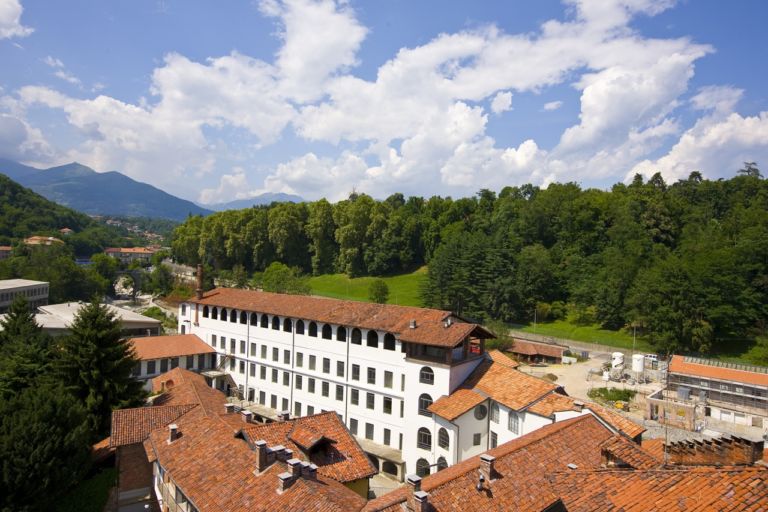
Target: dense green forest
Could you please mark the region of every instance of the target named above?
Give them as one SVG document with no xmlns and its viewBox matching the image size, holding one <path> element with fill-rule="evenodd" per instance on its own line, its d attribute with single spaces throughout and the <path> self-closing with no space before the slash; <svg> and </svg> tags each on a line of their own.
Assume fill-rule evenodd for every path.
<svg viewBox="0 0 768 512">
<path fill-rule="evenodd" d="M 511 322 L 567 316 L 575 322 L 598 323 L 611 329 L 634 325 L 662 350 L 709 352 L 723 340 L 764 334 L 768 317 L 768 184 L 753 165 L 727 180 L 709 181 L 696 172 L 669 186 L 658 173 L 647 181 L 638 175 L 629 185 L 617 184 L 609 190 L 582 189 L 575 183 L 553 184 L 544 189 L 530 185 L 503 188 L 498 194 L 483 189 L 473 198 L 409 197 L 395 194 L 382 201 L 356 194 L 336 204 L 321 201 L 221 212 L 205 218 L 192 216 L 175 230 L 172 246 L 176 258 L 189 264 L 204 263 L 221 270 L 241 265 L 249 272 L 260 271 L 276 260 L 310 273 L 344 272 L 351 276 L 393 274 L 429 264 L 428 280 L 421 294 L 426 305 L 452 310 L 471 319 Z"/>
</svg>

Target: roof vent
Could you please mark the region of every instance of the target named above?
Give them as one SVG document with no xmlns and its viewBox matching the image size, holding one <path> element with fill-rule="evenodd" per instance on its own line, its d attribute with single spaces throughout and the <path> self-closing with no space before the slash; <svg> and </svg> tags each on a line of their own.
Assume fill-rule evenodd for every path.
<svg viewBox="0 0 768 512">
<path fill-rule="evenodd" d="M 485 478 L 482 473 L 479 476 L 478 482 L 476 485 L 476 490 L 478 491 L 482 491 L 484 482 L 485 482 Z"/>
<path fill-rule="evenodd" d="M 578 465 L 577 465 L 573 463 L 569 463 L 567 466 L 569 469 L 574 470 L 578 469 Z"/>
<path fill-rule="evenodd" d="M 443 323 L 444 327 L 444 328 L 448 328 L 452 325 L 452 321 L 451 317 L 449 317 L 445 319 Z"/>
<path fill-rule="evenodd" d="M 178 439 L 179 435 L 179 430 L 177 424 L 173 423 L 168 426 L 169 430 L 169 434 L 168 441 L 169 444 Z"/>
<path fill-rule="evenodd" d="M 410 327 L 411 329 L 415 329 L 417 326 L 417 321 L 415 319 L 411 319 L 413 320 L 410 320 Z"/>
</svg>

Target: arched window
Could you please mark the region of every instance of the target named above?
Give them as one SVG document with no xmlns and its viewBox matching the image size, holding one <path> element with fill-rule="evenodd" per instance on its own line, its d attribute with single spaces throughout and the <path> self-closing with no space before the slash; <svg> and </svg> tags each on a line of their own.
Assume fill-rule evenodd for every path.
<svg viewBox="0 0 768 512">
<path fill-rule="evenodd" d="M 287 318 L 285 318 L 283 322 L 283 331 L 287 332 L 291 332 L 292 330 L 292 323 L 291 319 Z"/>
<path fill-rule="evenodd" d="M 262 314 L 260 320 L 260 327 L 264 328 L 268 328 L 269 324 L 268 316 L 266 314 Z"/>
<path fill-rule="evenodd" d="M 361 332 L 359 328 L 355 328 L 352 330 L 351 337 L 351 343 L 358 345 L 361 345 L 362 340 L 362 336 Z"/>
<path fill-rule="evenodd" d="M 495 423 L 499 423 L 499 407 L 498 403 L 492 401 L 491 406 L 491 415 L 490 420 Z"/>
<path fill-rule="evenodd" d="M 418 429 L 417 436 L 417 447 L 423 449 L 427 450 L 431 450 L 432 443 L 432 439 L 431 432 L 426 428 L 423 427 Z"/>
<path fill-rule="evenodd" d="M 430 465 L 428 461 L 422 458 L 417 460 L 416 467 L 416 471 L 418 476 L 422 477 L 430 475 Z"/>
<path fill-rule="evenodd" d="M 218 309 L 217 307 L 213 307 L 212 309 L 211 316 L 212 319 L 218 319 Z"/>
<path fill-rule="evenodd" d="M 209 316 L 209 308 L 206 304 L 203 308 L 203 312 L 202 314 L 204 318 L 208 318 Z"/>
<path fill-rule="evenodd" d="M 441 457 L 438 458 L 437 465 L 437 470 L 438 472 L 442 470 L 447 468 L 448 466 L 447 462 L 445 458 L 441 456 Z"/>
<path fill-rule="evenodd" d="M 382 464 L 382 472 L 386 473 L 390 475 L 397 476 L 398 472 L 397 471 L 397 467 L 393 462 L 385 460 Z"/>
<path fill-rule="evenodd" d="M 438 432 L 438 444 L 441 448 L 445 449 L 449 449 L 449 436 L 447 430 L 444 428 L 440 428 Z"/>
<path fill-rule="evenodd" d="M 420 371 L 419 378 L 419 382 L 425 384 L 434 385 L 434 373 L 432 369 L 428 367 L 422 367 Z"/>
<path fill-rule="evenodd" d="M 257 326 L 258 324 L 258 314 L 256 313 L 251 313 L 250 316 L 250 325 L 253 326 Z"/>
<path fill-rule="evenodd" d="M 337 341 L 347 342 L 346 341 L 346 337 L 347 333 L 346 332 L 346 328 L 342 326 L 337 327 L 336 337 Z"/>
<path fill-rule="evenodd" d="M 377 348 L 378 346 L 378 333 L 374 330 L 369 330 L 367 334 L 367 346 L 370 347 Z"/>
<path fill-rule="evenodd" d="M 228 313 L 226 308 L 222 308 L 220 311 L 220 320 L 223 321 L 227 321 L 228 319 Z"/>
<path fill-rule="evenodd" d="M 235 311 L 234 309 L 230 311 L 230 317 L 229 319 L 231 323 L 236 323 L 238 320 L 238 316 L 236 310 Z"/>
<path fill-rule="evenodd" d="M 241 311 L 240 316 L 240 323 L 243 324 L 247 324 L 248 322 L 248 315 L 245 311 Z"/>
<path fill-rule="evenodd" d="M 394 336 L 390 333 L 386 333 L 384 339 L 384 349 L 386 350 L 390 350 L 394 351 L 396 346 L 396 341 Z"/>
<path fill-rule="evenodd" d="M 330 325 L 328 324 L 324 324 L 322 330 L 322 338 L 325 339 L 332 339 L 332 329 Z"/>
<path fill-rule="evenodd" d="M 312 337 L 317 337 L 317 324 L 314 322 L 310 322 L 309 325 L 308 331 L 308 335 Z"/>
<path fill-rule="evenodd" d="M 429 406 L 433 403 L 433 401 L 430 395 L 425 393 L 420 395 L 418 402 L 418 414 L 431 417 L 432 413 L 428 410 Z"/>
<path fill-rule="evenodd" d="M 296 334 L 304 335 L 304 324 L 303 320 L 297 320 L 296 323 Z"/>
<path fill-rule="evenodd" d="M 275 330 L 279 330 L 280 328 L 280 320 L 278 316 L 276 315 L 272 317 L 272 329 Z"/>
</svg>

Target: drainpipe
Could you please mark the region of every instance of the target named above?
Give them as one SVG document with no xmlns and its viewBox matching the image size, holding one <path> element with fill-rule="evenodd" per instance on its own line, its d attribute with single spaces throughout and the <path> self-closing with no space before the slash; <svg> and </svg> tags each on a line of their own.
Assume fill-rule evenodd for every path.
<svg viewBox="0 0 768 512">
<path fill-rule="evenodd" d="M 344 422 L 346 426 L 349 420 L 348 415 L 349 391 L 349 375 L 351 368 L 349 362 L 349 356 L 351 336 L 351 330 L 347 333 L 346 340 L 346 348 L 345 371 L 345 382 L 344 413 Z M 362 331 L 361 333 L 361 340 L 362 338 Z"/>
<path fill-rule="evenodd" d="M 290 383 L 289 412 L 292 412 L 294 409 L 294 394 L 295 372 L 295 360 L 296 356 L 295 345 L 296 319 L 292 319 L 292 331 L 291 329 L 292 342 L 290 368 L 291 368 L 290 379 Z"/>
</svg>

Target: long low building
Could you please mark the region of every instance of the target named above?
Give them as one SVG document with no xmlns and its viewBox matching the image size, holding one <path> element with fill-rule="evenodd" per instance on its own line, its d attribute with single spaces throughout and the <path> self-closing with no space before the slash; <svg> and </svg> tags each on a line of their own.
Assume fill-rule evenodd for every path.
<svg viewBox="0 0 768 512">
<path fill-rule="evenodd" d="M 199 372 L 215 368 L 216 362 L 216 350 L 211 347 L 195 335 L 191 334 L 155 336 L 133 338 L 129 340 L 139 362 L 132 372 L 133 377 L 144 382 L 148 389 L 151 385 L 151 379 L 170 370 L 179 367 Z"/>
<path fill-rule="evenodd" d="M 5 313 L 16 298 L 20 296 L 25 298 L 30 308 L 34 308 L 47 304 L 49 295 L 49 283 L 38 281 L 22 279 L 10 279 L 6 280 L 0 280 L 0 313 Z"/>
</svg>

